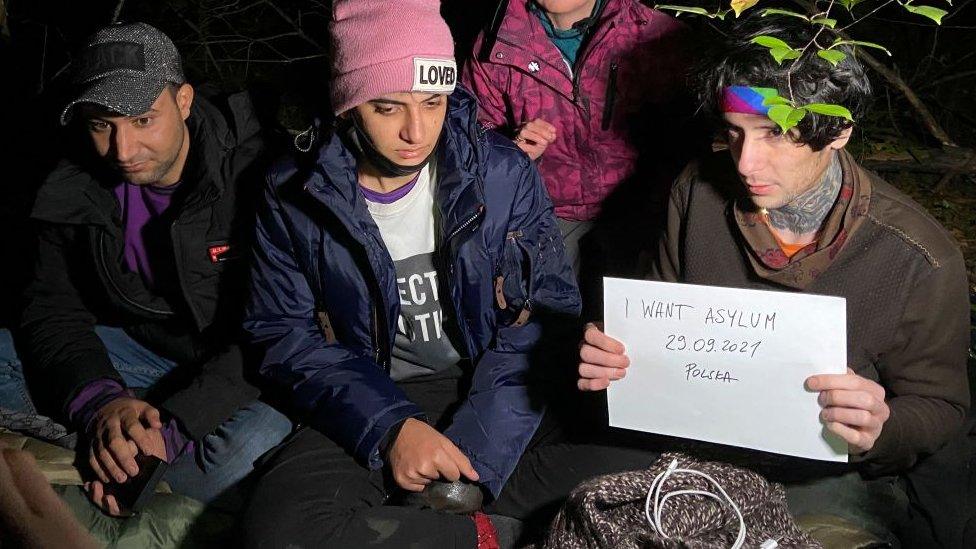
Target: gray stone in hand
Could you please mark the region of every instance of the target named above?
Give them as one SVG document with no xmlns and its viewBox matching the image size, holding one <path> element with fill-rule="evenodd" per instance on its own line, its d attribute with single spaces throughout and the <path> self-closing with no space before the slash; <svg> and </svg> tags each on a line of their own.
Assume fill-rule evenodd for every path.
<svg viewBox="0 0 976 549">
<path fill-rule="evenodd" d="M 459 481 L 451 482 L 434 480 L 421 493 L 409 493 L 403 500 L 404 505 L 413 507 L 428 508 L 448 513 L 459 514 L 466 514 L 480 510 L 483 502 L 483 495 L 480 488 L 476 485 Z"/>
</svg>

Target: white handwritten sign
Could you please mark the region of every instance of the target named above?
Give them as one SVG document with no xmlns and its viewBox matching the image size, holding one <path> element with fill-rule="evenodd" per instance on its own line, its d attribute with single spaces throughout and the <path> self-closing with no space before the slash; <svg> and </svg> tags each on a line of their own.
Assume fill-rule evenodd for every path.
<svg viewBox="0 0 976 549">
<path fill-rule="evenodd" d="M 607 278 L 604 282 L 605 333 L 623 342 L 631 362 L 625 378 L 612 384 L 608 394 L 610 422 L 612 426 L 828 461 L 847 461 L 847 447 L 843 440 L 827 431 L 820 420 L 817 394 L 804 389 L 805 378 L 815 374 L 841 374 L 846 372 L 846 303 L 843 298 L 786 292 L 763 291 Z"/>
</svg>

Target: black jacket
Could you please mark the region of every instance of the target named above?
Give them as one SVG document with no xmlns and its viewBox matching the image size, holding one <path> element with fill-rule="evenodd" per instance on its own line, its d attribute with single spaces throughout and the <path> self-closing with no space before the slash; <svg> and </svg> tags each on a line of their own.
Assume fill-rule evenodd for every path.
<svg viewBox="0 0 976 549">
<path fill-rule="evenodd" d="M 256 397 L 258 391 L 243 380 L 242 352 L 237 346 L 245 297 L 247 268 L 246 258 L 253 222 L 253 196 L 262 181 L 266 146 L 247 94 L 235 94 L 218 107 L 197 95 L 187 122 L 191 141 L 180 187 L 163 219 L 169 226 L 171 261 L 161 262 L 159 270 L 170 272 L 169 283 L 154 293 L 123 264 L 123 232 L 120 207 L 112 191 L 119 178 L 89 165 L 64 160 L 54 169 L 39 190 L 31 217 L 38 223 L 38 243 L 34 274 L 25 296 L 21 325 L 28 377 L 35 400 L 54 414 L 62 414 L 77 391 L 93 380 L 107 378 L 122 382 L 93 326 L 97 324 L 123 327 L 129 335 L 152 351 L 181 364 L 157 400 L 161 407 L 178 418 L 192 437 L 198 440 L 241 406 Z"/>
</svg>

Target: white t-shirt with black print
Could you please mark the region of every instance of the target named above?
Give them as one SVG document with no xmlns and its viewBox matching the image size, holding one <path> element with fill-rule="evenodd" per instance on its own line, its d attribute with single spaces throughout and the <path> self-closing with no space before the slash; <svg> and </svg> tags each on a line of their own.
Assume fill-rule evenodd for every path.
<svg viewBox="0 0 976 549">
<path fill-rule="evenodd" d="M 459 377 L 461 358 L 456 345 L 448 333 L 457 333 L 451 326 L 453 313 L 449 296 L 443 296 L 435 261 L 436 235 L 434 192 L 436 172 L 429 163 L 422 170 L 413 186 L 406 194 L 391 202 L 381 201 L 372 193 L 365 192 L 367 207 L 375 222 L 394 262 L 400 301 L 400 312 L 391 360 L 391 377 L 396 381 L 435 374 L 447 377 Z"/>
</svg>

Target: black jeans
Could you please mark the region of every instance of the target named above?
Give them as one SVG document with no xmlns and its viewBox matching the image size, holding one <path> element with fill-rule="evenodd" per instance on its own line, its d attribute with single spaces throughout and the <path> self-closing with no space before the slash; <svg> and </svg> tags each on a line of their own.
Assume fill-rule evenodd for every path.
<svg viewBox="0 0 976 549">
<path fill-rule="evenodd" d="M 268 548 L 312 548 L 327 547 L 331 549 L 375 547 L 430 549 L 476 548 L 476 531 L 471 516 L 390 505 L 398 489 L 384 470 L 370 471 L 360 466 L 336 444 L 316 430 L 305 427 L 284 443 L 266 462 L 240 525 L 245 547 Z M 499 497 L 484 508 L 486 513 L 511 517 L 539 525 L 546 525 L 571 490 L 582 481 L 599 475 L 648 467 L 658 456 L 645 450 L 567 442 L 555 422 L 544 420 Z M 425 410 L 436 426 L 449 418 L 452 406 L 466 390 L 455 379 L 399 384 L 412 400 Z"/>
</svg>

